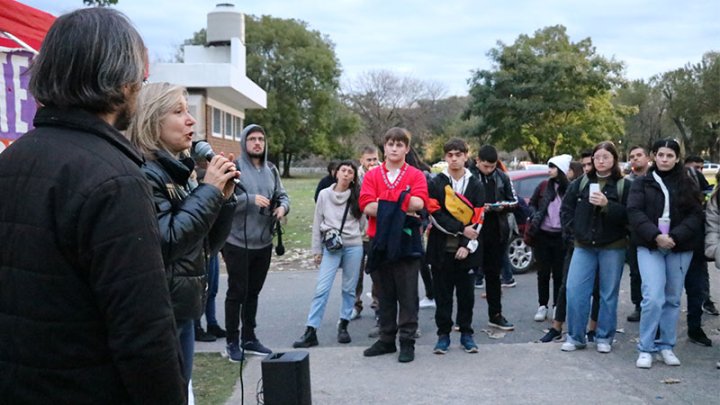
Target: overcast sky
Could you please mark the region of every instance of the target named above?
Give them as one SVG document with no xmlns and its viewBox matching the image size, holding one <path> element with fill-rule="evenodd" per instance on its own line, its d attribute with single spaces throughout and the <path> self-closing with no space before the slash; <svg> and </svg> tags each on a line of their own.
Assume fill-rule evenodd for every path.
<svg viewBox="0 0 720 405">
<path fill-rule="evenodd" d="M 233 2 L 239 10 L 248 14 L 300 19 L 308 23 L 310 28 L 327 35 L 336 45 L 336 52 L 343 70 L 343 81 L 351 80 L 364 71 L 383 69 L 425 80 L 443 83 L 449 95 L 467 95 L 467 81 L 473 69 L 487 69 L 491 67 L 486 53 L 500 41 L 511 45 L 520 34 L 531 34 L 544 27 L 559 24 L 565 25 L 573 43 L 590 36 L 598 54 L 625 62 L 625 77 L 632 79 L 645 78 L 701 60 L 703 53 L 711 50 L 720 51 L 720 0 L 607 0 L 601 1 L 549 0 L 541 1 L 519 0 L 494 1 L 462 0 L 428 1 L 354 0 L 311 1 L 301 0 L 243 0 Z M 195 0 L 120 0 L 117 8 L 128 15 L 142 34 L 153 58 L 169 59 L 174 53 L 174 47 L 206 25 L 206 15 L 219 1 Z M 57 15 L 83 6 L 82 0 L 22 0 L 21 2 Z"/>
</svg>

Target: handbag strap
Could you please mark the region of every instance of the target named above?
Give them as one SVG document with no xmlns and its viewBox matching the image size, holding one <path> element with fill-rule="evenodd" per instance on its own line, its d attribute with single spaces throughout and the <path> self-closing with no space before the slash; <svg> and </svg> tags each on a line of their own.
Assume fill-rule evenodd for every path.
<svg viewBox="0 0 720 405">
<path fill-rule="evenodd" d="M 340 229 L 339 230 L 339 234 L 342 235 L 342 231 L 344 227 L 345 221 L 348 213 L 349 207 L 349 198 L 348 201 L 347 200 L 346 205 L 343 216 Z"/>
</svg>

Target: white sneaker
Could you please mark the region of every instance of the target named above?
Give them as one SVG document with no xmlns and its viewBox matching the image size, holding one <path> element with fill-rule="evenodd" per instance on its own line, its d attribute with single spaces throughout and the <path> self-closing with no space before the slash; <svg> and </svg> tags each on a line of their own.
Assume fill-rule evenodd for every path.
<svg viewBox="0 0 720 405">
<path fill-rule="evenodd" d="M 604 343 L 598 343 L 597 342 L 596 347 L 597 352 L 602 353 L 610 353 L 612 349 L 612 347 L 610 344 Z"/>
<path fill-rule="evenodd" d="M 421 300 L 420 299 L 419 306 L 421 308 L 436 308 L 436 304 L 434 299 L 430 299 L 426 297 Z"/>
<path fill-rule="evenodd" d="M 673 351 L 669 349 L 664 349 L 666 350 L 661 350 L 660 354 L 665 364 L 669 366 L 680 366 L 681 364 L 680 360 L 679 360 L 673 352 Z"/>
<path fill-rule="evenodd" d="M 355 320 L 359 318 L 360 317 L 360 313 L 358 312 L 357 308 L 353 308 L 351 315 L 350 320 Z"/>
<path fill-rule="evenodd" d="M 569 352 L 578 350 L 579 349 L 583 349 L 586 347 L 583 345 L 577 345 L 573 343 L 567 341 L 563 343 L 561 347 L 561 351 Z"/>
<path fill-rule="evenodd" d="M 547 316 L 548 310 L 547 306 L 542 305 L 538 307 L 537 311 L 534 317 L 534 321 L 541 322 L 545 320 Z"/>
<path fill-rule="evenodd" d="M 644 352 L 640 352 L 638 358 L 636 362 L 636 367 L 638 368 L 642 368 L 647 369 L 651 368 L 653 360 L 652 358 L 652 354 L 650 353 Z"/>
</svg>

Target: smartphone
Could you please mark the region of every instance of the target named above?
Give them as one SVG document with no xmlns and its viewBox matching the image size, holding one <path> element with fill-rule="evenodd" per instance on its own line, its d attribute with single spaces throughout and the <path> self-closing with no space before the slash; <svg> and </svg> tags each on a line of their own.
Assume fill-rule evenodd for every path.
<svg viewBox="0 0 720 405">
<path fill-rule="evenodd" d="M 589 191 L 590 195 L 591 195 L 596 192 L 600 192 L 599 184 L 597 183 L 592 183 L 588 185 L 590 186 Z"/>
</svg>

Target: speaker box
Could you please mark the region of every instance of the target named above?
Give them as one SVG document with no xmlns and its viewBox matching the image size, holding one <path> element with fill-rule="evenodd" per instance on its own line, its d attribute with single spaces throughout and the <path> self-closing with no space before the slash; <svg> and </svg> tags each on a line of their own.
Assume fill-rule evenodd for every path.
<svg viewBox="0 0 720 405">
<path fill-rule="evenodd" d="M 309 353 L 305 351 L 291 351 L 283 353 L 274 353 L 265 357 L 261 363 L 263 386 L 263 395 L 264 403 L 268 405 L 280 404 L 285 405 L 311 405 L 311 393 L 309 359 Z"/>
</svg>

